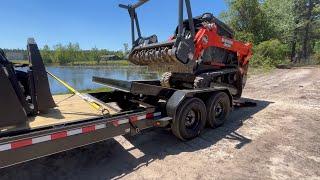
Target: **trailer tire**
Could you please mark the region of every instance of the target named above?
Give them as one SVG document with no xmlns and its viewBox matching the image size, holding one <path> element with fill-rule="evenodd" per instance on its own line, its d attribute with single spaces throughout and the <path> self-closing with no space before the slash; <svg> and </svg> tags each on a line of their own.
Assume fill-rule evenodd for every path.
<svg viewBox="0 0 320 180">
<path fill-rule="evenodd" d="M 207 111 L 207 123 L 211 128 L 215 128 L 220 126 L 224 124 L 230 112 L 231 107 L 230 106 L 230 99 L 228 95 L 226 93 L 222 92 L 218 92 L 216 93 L 215 93 L 210 97 L 206 103 Z"/>
<path fill-rule="evenodd" d="M 174 116 L 174 120 L 171 126 L 172 131 L 175 136 L 182 140 L 186 140 L 194 138 L 198 136 L 203 129 L 206 123 L 206 107 L 202 100 L 198 98 L 189 98 L 182 101 L 177 109 L 175 114 Z"/>
</svg>

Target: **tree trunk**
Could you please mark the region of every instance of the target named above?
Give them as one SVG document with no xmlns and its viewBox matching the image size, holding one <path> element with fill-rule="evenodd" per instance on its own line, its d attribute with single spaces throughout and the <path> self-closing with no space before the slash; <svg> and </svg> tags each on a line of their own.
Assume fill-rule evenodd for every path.
<svg viewBox="0 0 320 180">
<path fill-rule="evenodd" d="M 310 24 L 308 23 L 305 29 L 305 35 L 303 43 L 303 50 L 302 54 L 305 61 L 306 61 L 309 56 L 308 43 L 309 45 L 309 34 Z"/>
<path fill-rule="evenodd" d="M 310 32 L 312 16 L 313 4 L 312 0 L 308 0 L 307 9 L 308 10 L 307 12 L 306 21 L 307 19 L 307 24 L 305 28 L 305 36 L 303 42 L 303 55 L 302 53 L 304 60 L 305 58 L 305 61 L 309 58 L 310 54 L 310 49 L 309 51 L 310 43 Z"/>
<path fill-rule="evenodd" d="M 294 30 L 293 35 L 292 43 L 291 48 L 291 62 L 296 63 L 297 62 L 296 53 L 296 41 L 297 35 L 296 34 L 296 30 Z"/>
</svg>

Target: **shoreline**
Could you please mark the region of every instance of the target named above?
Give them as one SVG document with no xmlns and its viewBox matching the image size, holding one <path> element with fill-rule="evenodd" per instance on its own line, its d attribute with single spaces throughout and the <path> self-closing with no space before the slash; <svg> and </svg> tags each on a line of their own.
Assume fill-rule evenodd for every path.
<svg viewBox="0 0 320 180">
<path fill-rule="evenodd" d="M 69 63 L 64 64 L 56 63 L 45 63 L 46 66 L 129 66 L 134 65 L 127 60 L 112 60 L 105 62 L 101 62 L 99 63 L 95 61 L 77 61 Z M 27 60 L 10 60 L 11 62 L 19 64 L 29 64 L 29 61 Z"/>
</svg>

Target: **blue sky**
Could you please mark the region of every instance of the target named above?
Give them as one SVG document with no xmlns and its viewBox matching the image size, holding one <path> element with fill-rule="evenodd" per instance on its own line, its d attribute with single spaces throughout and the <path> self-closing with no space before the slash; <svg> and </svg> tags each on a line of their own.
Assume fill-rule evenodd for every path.
<svg viewBox="0 0 320 180">
<path fill-rule="evenodd" d="M 111 50 L 118 50 L 123 48 L 123 43 L 131 43 L 129 16 L 126 10 L 118 8 L 118 3 L 127 4 L 138 1 L 136 0 L 27 0 L 7 0 L 1 1 L 0 12 L 1 23 L 0 34 L 0 48 L 25 48 L 27 37 L 34 37 L 41 48 L 47 43 L 50 47 L 59 43 L 66 44 L 70 42 L 78 42 L 83 49 L 90 49 L 93 47 L 110 49 Z M 173 32 L 177 24 L 177 0 L 152 0 L 137 10 L 143 35 L 147 36 L 153 34 L 157 34 L 160 40 L 166 40 Z M 217 16 L 223 11 L 227 9 L 226 3 L 222 0 L 191 0 L 193 12 L 194 16 L 202 14 L 204 12 L 211 12 Z"/>
</svg>

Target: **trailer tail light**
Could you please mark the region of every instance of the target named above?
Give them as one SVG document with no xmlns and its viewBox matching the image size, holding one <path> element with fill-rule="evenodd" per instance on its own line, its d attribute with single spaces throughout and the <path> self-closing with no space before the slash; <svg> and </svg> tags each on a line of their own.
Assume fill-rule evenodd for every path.
<svg viewBox="0 0 320 180">
<path fill-rule="evenodd" d="M 146 115 L 146 119 L 153 119 L 154 118 L 154 114 L 153 113 L 149 113 L 147 114 Z"/>
</svg>

